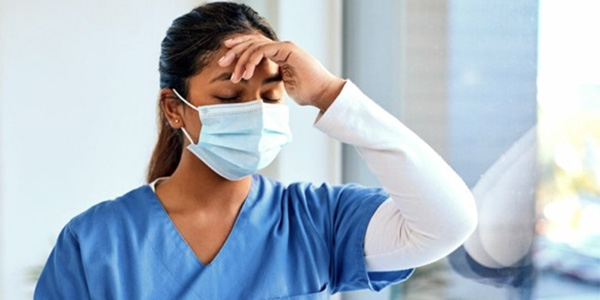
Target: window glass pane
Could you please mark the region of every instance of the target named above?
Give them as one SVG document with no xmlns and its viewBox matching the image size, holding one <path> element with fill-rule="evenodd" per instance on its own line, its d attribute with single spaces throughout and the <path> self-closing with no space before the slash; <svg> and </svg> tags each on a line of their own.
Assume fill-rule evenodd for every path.
<svg viewBox="0 0 600 300">
<path fill-rule="evenodd" d="M 600 196 L 600 107 L 600 43 L 596 39 L 600 6 L 593 1 L 427 1 L 405 0 L 401 1 L 346 1 L 344 9 L 344 74 L 429 143 L 446 159 L 472 189 L 478 204 L 480 223 L 476 233 L 462 247 L 445 259 L 418 269 L 412 278 L 379 294 L 363 292 L 344 294 L 345 299 L 597 299 L 600 295 Z M 372 185 L 377 183 L 351 146 L 344 149 L 344 180 Z"/>
</svg>

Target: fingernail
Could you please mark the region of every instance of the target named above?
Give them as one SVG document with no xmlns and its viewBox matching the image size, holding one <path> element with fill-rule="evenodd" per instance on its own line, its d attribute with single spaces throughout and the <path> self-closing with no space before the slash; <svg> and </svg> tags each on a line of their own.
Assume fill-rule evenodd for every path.
<svg viewBox="0 0 600 300">
<path fill-rule="evenodd" d="M 218 63 L 221 63 L 225 58 L 225 56 L 222 56 L 218 61 Z"/>
<path fill-rule="evenodd" d="M 233 41 L 233 38 L 231 38 L 225 41 L 223 42 L 225 43 L 229 43 Z"/>
<path fill-rule="evenodd" d="M 248 78 L 246 78 L 247 74 L 247 70 L 245 70 L 241 77 L 241 78 L 246 79 Z"/>
</svg>

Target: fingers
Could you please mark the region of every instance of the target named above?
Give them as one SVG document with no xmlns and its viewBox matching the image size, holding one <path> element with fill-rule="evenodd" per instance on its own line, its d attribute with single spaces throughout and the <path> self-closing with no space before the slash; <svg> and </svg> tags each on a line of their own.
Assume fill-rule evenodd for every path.
<svg viewBox="0 0 600 300">
<path fill-rule="evenodd" d="M 262 60 L 265 56 L 263 51 L 257 47 L 248 57 L 246 63 L 243 63 L 245 70 L 242 76 L 242 78 L 247 80 L 251 78 L 253 75 L 256 67 Z M 264 48 L 262 44 L 260 48 Z M 250 51 L 245 52 L 250 54 Z M 240 61 L 242 61 L 242 58 L 240 58 Z"/>
<path fill-rule="evenodd" d="M 229 66 L 234 60 L 242 54 L 244 50 L 257 41 L 272 41 L 263 36 L 253 35 L 245 35 L 241 36 L 227 40 L 224 43 L 225 46 L 230 49 L 219 61 L 219 65 L 223 67 Z"/>
<path fill-rule="evenodd" d="M 259 55 L 262 51 L 262 47 L 273 42 L 258 41 L 253 43 L 247 47 L 245 49 L 239 57 L 235 66 L 234 71 L 232 74 L 232 82 L 238 82 L 242 79 L 247 79 L 251 78 L 254 72 L 255 67 L 260 63 L 262 59 L 262 55 Z M 255 53 L 256 54 L 261 57 L 257 60 L 256 58 L 252 59 L 250 57 L 256 57 Z"/>
<path fill-rule="evenodd" d="M 232 50 L 231 48 L 223 57 L 221 57 L 218 63 L 220 66 L 225 67 L 229 66 L 230 64 L 234 62 L 236 58 L 240 56 L 241 54 L 252 42 L 251 40 L 246 40 L 246 41 L 239 43 L 235 44 L 235 47 L 232 46 Z"/>
<path fill-rule="evenodd" d="M 236 45 L 243 42 L 253 39 L 262 38 L 267 38 L 262 35 L 258 34 L 253 34 L 251 35 L 243 35 L 233 38 L 224 41 L 224 45 L 229 48 L 231 48 Z"/>
<path fill-rule="evenodd" d="M 288 42 L 275 42 L 261 35 L 244 35 L 225 41 L 224 45 L 230 49 L 219 61 L 219 65 L 223 67 L 228 66 L 238 58 L 231 78 L 232 82 L 236 83 L 244 79 L 248 80 L 253 76 L 256 66 L 261 62 L 263 58 L 268 58 L 279 64 L 286 62 L 291 52 L 292 43 Z"/>
</svg>

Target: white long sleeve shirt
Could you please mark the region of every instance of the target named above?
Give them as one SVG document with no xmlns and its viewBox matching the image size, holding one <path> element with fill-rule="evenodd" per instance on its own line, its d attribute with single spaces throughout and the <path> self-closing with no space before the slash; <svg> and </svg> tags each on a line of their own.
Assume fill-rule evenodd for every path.
<svg viewBox="0 0 600 300">
<path fill-rule="evenodd" d="M 366 232 L 364 247 L 368 271 L 386 271 L 404 269 L 421 266 L 435 261 L 449 254 L 463 243 L 476 228 L 477 214 L 472 194 L 460 178 L 431 147 L 394 117 L 361 92 L 351 81 L 347 81 L 339 96 L 324 113 L 318 115 L 315 127 L 337 140 L 355 146 L 361 156 L 384 189 L 391 197 L 381 204 L 371 219 Z"/>
<path fill-rule="evenodd" d="M 431 147 L 394 117 L 361 92 L 351 81 L 347 81 L 340 94 L 325 113 L 320 113 L 314 126 L 331 137 L 354 146 L 390 197 L 380 205 L 370 220 L 365 236 L 364 249 L 368 271 L 389 271 L 413 268 L 433 262 L 447 255 L 460 246 L 476 228 L 477 214 L 472 194 L 460 178 Z M 152 190 L 160 178 L 150 184 Z"/>
</svg>

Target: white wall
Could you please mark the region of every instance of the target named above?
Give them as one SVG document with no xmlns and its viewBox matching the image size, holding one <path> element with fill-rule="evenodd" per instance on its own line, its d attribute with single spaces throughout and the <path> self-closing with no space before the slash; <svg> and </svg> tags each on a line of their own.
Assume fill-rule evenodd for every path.
<svg viewBox="0 0 600 300">
<path fill-rule="evenodd" d="M 197 1 L 130 0 L 126 1 L 74 0 L 40 1 L 28 0 L 1 0 L 0 5 L 0 237 L 1 299 L 30 299 L 33 283 L 27 280 L 27 270 L 44 263 L 59 231 L 70 218 L 99 201 L 115 197 L 143 183 L 145 169 L 155 138 L 155 109 L 158 90 L 158 59 L 161 39 L 173 18 L 188 11 Z"/>
<path fill-rule="evenodd" d="M 336 75 L 341 76 L 341 57 L 342 19 L 341 0 L 306 0 L 302 1 L 280 1 L 278 27 L 278 34 L 282 40 L 290 40 L 309 52 L 313 55 L 327 68 Z M 282 154 L 280 180 L 289 182 L 302 180 L 318 183 L 325 181 L 334 184 L 341 183 L 341 144 L 312 127 L 318 110 L 312 107 L 303 107 L 291 105 L 291 124 L 295 139 L 295 144 Z"/>
<path fill-rule="evenodd" d="M 96 203 L 119 195 L 143 183 L 145 170 L 155 139 L 155 113 L 158 88 L 158 62 L 160 42 L 172 20 L 201 2 L 188 0 L 172 1 L 63 0 L 51 1 L 17 0 L 0 0 L 0 299 L 30 299 L 35 282 L 27 279 L 28 271 L 44 263 L 61 228 L 74 216 Z M 301 2 L 245 1 L 259 10 L 263 9 L 283 40 L 292 40 L 312 53 L 327 67 L 338 74 L 340 70 L 340 0 L 326 1 L 311 0 Z M 284 152 L 271 172 L 284 182 L 300 180 L 338 183 L 340 176 L 340 145 L 312 127 L 317 109 L 291 104 L 291 120 L 295 141 Z"/>
</svg>

